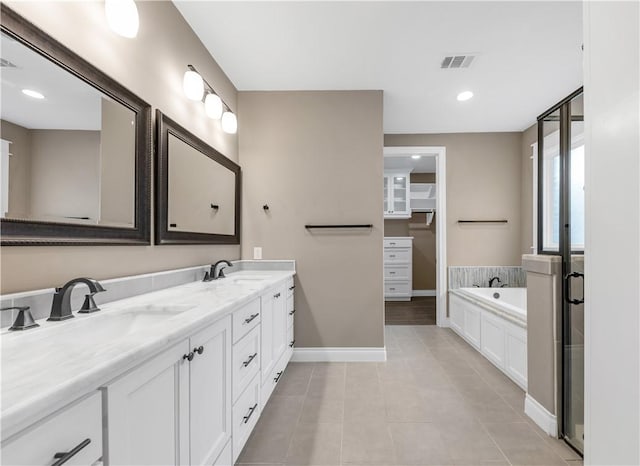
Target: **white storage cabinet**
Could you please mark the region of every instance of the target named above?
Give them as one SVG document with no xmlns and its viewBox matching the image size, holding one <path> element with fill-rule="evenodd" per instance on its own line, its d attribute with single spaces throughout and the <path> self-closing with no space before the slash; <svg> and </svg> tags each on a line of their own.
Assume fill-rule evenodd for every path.
<svg viewBox="0 0 640 466">
<path fill-rule="evenodd" d="M 384 296 L 386 301 L 409 301 L 412 296 L 412 245 L 413 237 L 384 237 L 383 257 L 384 271 Z"/>
</svg>

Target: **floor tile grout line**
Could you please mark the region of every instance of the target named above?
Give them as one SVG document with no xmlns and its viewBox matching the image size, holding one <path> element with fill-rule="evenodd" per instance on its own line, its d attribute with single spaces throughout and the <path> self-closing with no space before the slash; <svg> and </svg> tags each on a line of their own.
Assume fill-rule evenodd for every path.
<svg viewBox="0 0 640 466">
<path fill-rule="evenodd" d="M 489 437 L 509 464 L 510 465 L 514 465 L 504 452 L 496 440 L 491 434 L 486 427 L 480 420 L 479 423 L 481 427 Z"/>
</svg>

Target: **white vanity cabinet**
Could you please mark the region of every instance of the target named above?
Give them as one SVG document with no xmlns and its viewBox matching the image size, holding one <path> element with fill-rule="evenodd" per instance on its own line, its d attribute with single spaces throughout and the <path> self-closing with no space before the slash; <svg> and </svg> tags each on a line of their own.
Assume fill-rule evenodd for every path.
<svg viewBox="0 0 640 466">
<path fill-rule="evenodd" d="M 384 218 L 411 218 L 409 171 L 384 171 L 384 195 L 383 204 Z"/>
<path fill-rule="evenodd" d="M 231 317 L 228 316 L 186 339 L 149 361 L 104 388 L 106 403 L 108 450 L 105 455 L 105 464 L 114 465 L 152 464 L 156 465 L 175 464 L 213 464 L 226 445 L 231 435 Z"/>
</svg>

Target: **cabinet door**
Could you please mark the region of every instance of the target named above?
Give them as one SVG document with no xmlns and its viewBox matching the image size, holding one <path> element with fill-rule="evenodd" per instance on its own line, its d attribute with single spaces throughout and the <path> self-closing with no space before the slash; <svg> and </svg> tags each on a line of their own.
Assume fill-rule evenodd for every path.
<svg viewBox="0 0 640 466">
<path fill-rule="evenodd" d="M 273 293 L 271 291 L 261 296 L 261 368 L 262 382 L 264 383 L 269 378 L 274 366 L 277 361 L 274 357 L 273 348 L 273 324 L 274 320 L 273 307 Z"/>
<path fill-rule="evenodd" d="M 190 352 L 188 339 L 178 344 L 104 388 L 107 401 L 107 425 L 108 447 L 105 451 L 105 465 L 189 465 L 189 380 L 189 363 L 182 357 Z"/>
<path fill-rule="evenodd" d="M 273 295 L 273 306 L 272 310 L 273 316 L 273 356 L 276 361 L 278 361 L 287 348 L 288 343 L 286 334 L 287 324 L 286 288 L 285 285 L 278 287 Z"/>
<path fill-rule="evenodd" d="M 408 213 L 409 209 L 408 187 L 409 185 L 408 175 L 403 174 L 393 175 L 391 180 L 392 210 L 394 214 L 404 214 Z"/>
<path fill-rule="evenodd" d="M 194 352 L 194 357 L 190 364 L 190 465 L 212 464 L 224 448 L 231 435 L 231 405 L 231 315 L 221 320 L 192 336 L 190 351 Z"/>
<path fill-rule="evenodd" d="M 384 187 L 383 194 L 384 192 L 383 209 L 383 213 L 387 213 L 392 210 L 389 201 L 390 177 L 385 175 L 383 179 L 384 179 Z"/>
</svg>

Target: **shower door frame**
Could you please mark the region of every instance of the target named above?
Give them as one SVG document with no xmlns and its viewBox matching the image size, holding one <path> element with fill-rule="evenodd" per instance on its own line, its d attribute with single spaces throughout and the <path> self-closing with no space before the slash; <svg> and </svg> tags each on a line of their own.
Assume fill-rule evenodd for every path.
<svg viewBox="0 0 640 466">
<path fill-rule="evenodd" d="M 560 349 L 561 353 L 559 358 L 560 372 L 558 379 L 558 429 L 560 437 L 573 449 L 582 456 L 584 452 L 567 438 L 567 421 L 570 417 L 568 413 L 570 406 L 565 401 L 567 384 L 566 379 L 570 373 L 566 365 L 565 352 L 565 343 L 570 340 L 571 305 L 570 298 L 567 293 L 570 288 L 566 284 L 570 279 L 572 255 L 584 255 L 584 250 L 572 251 L 570 222 L 571 216 L 570 193 L 571 172 L 570 157 L 572 147 L 571 134 L 571 122 L 577 120 L 571 114 L 571 104 L 574 99 L 585 93 L 581 87 L 537 117 L 537 132 L 538 136 L 537 151 L 537 220 L 536 245 L 538 254 L 549 255 L 558 255 L 562 257 L 562 271 L 561 284 L 562 304 L 560 342 Z M 559 155 L 560 167 L 559 212 L 559 243 L 558 251 L 544 250 L 544 170 L 544 120 L 559 109 Z"/>
</svg>

